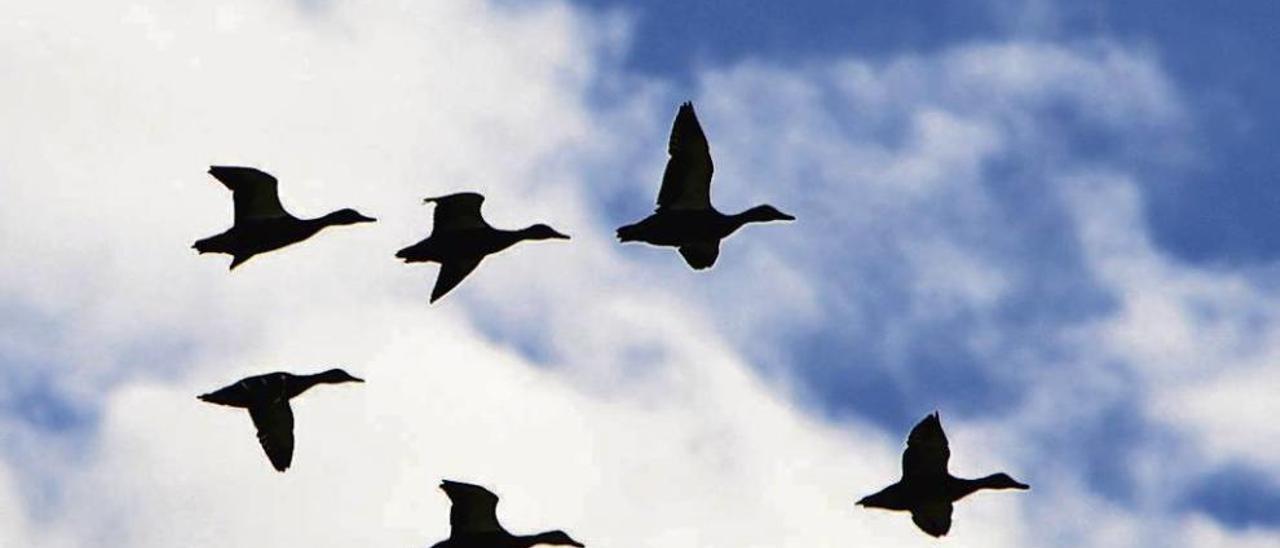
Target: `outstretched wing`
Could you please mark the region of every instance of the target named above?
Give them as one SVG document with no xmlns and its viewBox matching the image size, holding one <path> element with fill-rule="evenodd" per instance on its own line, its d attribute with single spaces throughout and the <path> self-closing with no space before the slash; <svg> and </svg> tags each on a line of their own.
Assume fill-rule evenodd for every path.
<svg viewBox="0 0 1280 548">
<path fill-rule="evenodd" d="M 485 228 L 489 226 L 484 220 L 481 214 L 481 208 L 484 198 L 481 194 L 470 192 L 464 192 L 450 195 L 424 199 L 424 203 L 436 203 L 433 221 L 433 231 L 446 231 Z"/>
<path fill-rule="evenodd" d="M 438 276 L 431 295 L 430 302 L 433 303 L 455 287 L 480 264 L 483 257 L 462 259 L 452 259 L 442 263 Z"/>
<path fill-rule="evenodd" d="M 711 267 L 715 262 L 718 256 L 719 248 L 719 240 L 710 240 L 706 241 L 686 244 L 679 247 L 679 251 L 690 267 L 696 270 L 701 270 Z"/>
<path fill-rule="evenodd" d="M 940 537 L 947 534 L 951 526 L 953 505 L 948 502 L 938 502 L 918 506 L 911 511 L 913 521 L 921 530 L 934 537 Z"/>
<path fill-rule="evenodd" d="M 264 405 L 250 407 L 249 411 L 257 430 L 258 439 L 274 468 L 282 473 L 290 467 L 294 446 L 294 438 L 293 434 L 294 418 L 288 401 L 283 398 Z"/>
<path fill-rule="evenodd" d="M 496 532 L 505 533 L 496 516 L 496 506 L 499 500 L 495 494 L 480 486 L 459 482 L 444 480 L 440 486 L 452 502 L 450 514 L 451 536 L 456 537 Z"/>
<path fill-rule="evenodd" d="M 279 218 L 291 216 L 282 206 L 279 200 L 276 180 L 273 176 L 255 168 L 230 166 L 213 166 L 207 171 L 233 192 L 235 222 Z"/>
<path fill-rule="evenodd" d="M 658 209 L 710 209 L 710 187 L 713 169 L 708 142 L 690 102 L 682 104 L 675 119 L 669 141 L 669 160 L 666 166 L 658 199 Z"/>
<path fill-rule="evenodd" d="M 902 462 L 904 479 L 913 479 L 918 478 L 927 480 L 946 476 L 947 466 L 950 454 L 947 439 L 941 425 L 938 414 L 936 412 L 922 419 L 910 432 Z"/>
</svg>

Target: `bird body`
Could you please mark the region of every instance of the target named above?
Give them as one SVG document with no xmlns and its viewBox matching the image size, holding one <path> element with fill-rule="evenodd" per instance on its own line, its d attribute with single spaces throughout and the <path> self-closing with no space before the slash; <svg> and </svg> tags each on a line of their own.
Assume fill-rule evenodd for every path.
<svg viewBox="0 0 1280 548">
<path fill-rule="evenodd" d="M 953 503 L 980 489 L 1029 489 L 1028 485 L 1018 482 L 1006 474 L 998 473 L 976 479 L 956 478 L 947 471 L 950 450 L 938 414 L 934 413 L 924 419 L 913 428 L 908 438 L 908 445 L 903 454 L 902 477 L 899 481 L 858 501 L 860 506 L 911 512 L 913 521 L 921 530 L 935 537 L 946 535 L 950 528 Z"/>
<path fill-rule="evenodd" d="M 477 267 L 486 256 L 502 251 L 522 241 L 552 239 L 568 239 L 569 237 L 544 224 L 536 224 L 520 230 L 506 230 L 494 228 L 483 219 L 480 209 L 485 197 L 473 191 L 425 199 L 423 203 L 436 203 L 432 233 L 425 239 L 398 251 L 395 256 L 407 263 L 434 262 L 442 265 L 429 302 L 434 302 L 449 292 Z"/>
<path fill-rule="evenodd" d="M 482 533 L 469 536 L 465 538 L 451 538 L 434 544 L 431 548 L 529 548 L 540 544 L 557 545 L 582 546 L 582 545 L 564 541 L 566 537 L 562 537 L 550 532 L 540 534 L 523 536 L 506 533 Z"/>
<path fill-rule="evenodd" d="M 451 533 L 448 539 L 435 544 L 432 548 L 527 548 L 537 545 L 553 545 L 581 547 L 585 546 L 562 531 L 557 530 L 531 535 L 514 535 L 506 531 L 500 524 L 496 515 L 497 495 L 481 486 L 444 479 L 440 487 L 451 500 L 450 519 Z"/>
<path fill-rule="evenodd" d="M 396 256 L 407 263 L 422 262 L 433 262 L 442 263 L 455 260 L 476 259 L 502 251 L 525 239 L 520 231 L 489 228 L 472 228 L 434 233 L 429 237 L 413 245 L 400 250 Z"/>
<path fill-rule="evenodd" d="M 668 148 L 670 157 L 665 170 L 655 212 L 639 222 L 618 228 L 617 236 L 621 242 L 639 241 L 653 245 L 677 247 L 688 264 L 695 269 L 704 269 L 713 266 L 718 256 L 720 241 L 748 223 L 795 219 L 769 205 L 761 205 L 736 214 L 725 215 L 713 207 L 710 198 L 710 186 L 714 169 L 706 137 L 697 119 L 691 103 L 686 102 L 680 108 L 673 125 Z"/>
<path fill-rule="evenodd" d="M 232 190 L 235 207 L 234 225 L 223 233 L 196 241 L 192 247 L 200 253 L 220 253 L 232 255 L 231 270 L 255 255 L 278 249 L 308 239 L 326 227 L 376 221 L 351 209 L 342 209 L 314 219 L 300 219 L 287 212 L 279 202 L 276 178 L 255 168 L 228 166 L 212 166 L 208 172 Z"/>
<path fill-rule="evenodd" d="M 285 372 L 270 373 L 246 378 L 213 392 L 197 396 L 200 400 L 210 403 L 248 409 L 257 429 L 259 441 L 275 469 L 283 473 L 290 466 L 294 447 L 293 426 L 294 419 L 289 400 L 301 394 L 317 384 L 328 383 L 364 382 L 340 369 L 332 369 L 321 373 L 306 375 L 297 375 Z"/>
<path fill-rule="evenodd" d="M 640 241 L 654 245 L 678 247 L 692 243 L 713 240 L 720 240 L 732 234 L 747 223 L 771 220 L 788 220 L 792 218 L 768 206 L 760 206 L 737 214 L 726 215 L 711 207 L 704 209 L 666 210 L 661 209 L 637 223 L 619 228 L 617 234 L 620 242 Z"/>
</svg>

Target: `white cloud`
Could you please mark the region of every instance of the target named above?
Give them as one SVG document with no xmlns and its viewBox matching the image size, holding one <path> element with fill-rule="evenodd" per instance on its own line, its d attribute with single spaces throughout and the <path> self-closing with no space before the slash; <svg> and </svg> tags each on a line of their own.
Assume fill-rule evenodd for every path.
<svg viewBox="0 0 1280 548">
<path fill-rule="evenodd" d="M 1117 312 L 1092 328 L 1100 354 L 1133 363 L 1133 370 L 1145 378 L 1144 406 L 1154 419 L 1194 437 L 1211 466 L 1235 459 L 1272 471 L 1280 467 L 1275 444 L 1266 442 L 1280 434 L 1270 417 L 1280 412 L 1280 402 L 1271 396 L 1280 385 L 1280 376 L 1272 366 L 1280 356 L 1280 324 L 1276 316 L 1280 297 L 1268 283 L 1254 281 L 1248 272 L 1197 269 L 1183 265 L 1157 251 L 1139 226 L 1143 215 L 1134 183 L 1102 174 L 1093 174 L 1065 183 L 1080 219 L 1082 238 L 1094 271 L 1106 280 L 1120 299 Z"/>
<path fill-rule="evenodd" d="M 864 516 L 852 512 L 854 493 L 879 483 L 849 441 L 860 432 L 879 441 L 882 469 L 892 470 L 896 444 L 857 424 L 839 434 L 796 413 L 775 397 L 717 337 L 703 314 L 662 290 L 611 292 L 608 286 L 574 288 L 590 275 L 624 275 L 566 173 L 549 169 L 558 151 L 591 139 L 583 97 L 596 35 L 580 17 L 558 4 L 514 11 L 443 4 L 400 9 L 338 5 L 318 16 L 298 13 L 289 5 L 225 4 L 218 7 L 97 3 L 78 11 L 22 4 L 6 29 L 6 57 L 19 71 L 7 80 L 6 116 L 42 136 L 4 135 L 5 173 L 3 231 L 25 235 L 2 243 L 6 255 L 32 257 L 27 269 L 4 272 L 4 297 L 54 317 L 53 363 L 61 390 L 101 404 L 102 421 L 88 456 L 64 459 L 48 474 L 62 494 L 56 513 L 5 529 L 15 545 L 80 546 L 419 544 L 445 535 L 446 503 L 434 487 L 442 475 L 487 483 L 504 495 L 503 517 L 514 530 L 562 527 L 594 545 L 773 545 L 805 537 L 811 545 L 848 535 Z M 548 293 L 593 321 L 628 320 L 636 329 L 622 334 L 580 322 L 583 332 L 555 344 L 593 351 L 579 363 L 542 369 L 466 329 L 465 296 L 428 308 L 424 302 L 433 269 L 397 265 L 389 253 L 424 234 L 430 215 L 417 198 L 459 188 L 492 191 L 487 213 L 499 226 L 549 220 L 577 236 L 574 245 L 525 245 L 488 262 L 464 288 L 477 294 Z M 188 242 L 222 229 L 230 216 L 227 193 L 201 173 L 210 162 L 256 163 L 280 176 L 285 204 L 303 216 L 351 205 L 382 218 L 377 226 L 330 231 L 306 245 L 261 257 L 229 276 L 221 259 L 193 256 Z M 296 467 L 283 477 L 265 467 L 246 416 L 197 403 L 192 396 L 238 377 L 277 368 L 306 370 L 341 364 L 369 378 L 368 385 L 317 390 L 299 401 Z M 618 372 L 610 361 L 619 348 L 656 349 L 643 371 Z M 876 521 L 889 538 L 915 539 L 916 533 L 897 519 Z M 174 355 L 149 350 L 159 335 L 193 346 Z M 502 279 L 530 272 L 530 288 Z M 573 309 L 553 321 L 582 322 Z M 565 277 L 566 264 L 585 274 Z"/>
<path fill-rule="evenodd" d="M 0 353 L 45 358 L 60 392 L 102 412 L 87 452 L 53 451 L 36 476 L 61 492 L 54 511 L 39 511 L 14 477 L 33 471 L 22 458 L 0 465 L 0 509 L 0 532 L 4 546 L 421 545 L 446 535 L 447 501 L 434 487 L 442 476 L 486 483 L 503 495 L 502 518 L 513 531 L 563 528 L 592 546 L 748 546 L 933 545 L 901 515 L 859 510 L 852 501 L 894 479 L 903 432 L 886 434 L 857 419 L 830 424 L 801 411 L 787 373 L 762 381 L 774 328 L 883 320 L 850 307 L 876 286 L 836 292 L 830 265 L 901 262 L 916 308 L 901 328 L 904 339 L 932 313 L 996 307 L 1025 272 L 1002 245 L 995 190 L 984 184 L 986 162 L 1025 147 L 1065 155 L 1041 134 L 1036 112 L 1055 100 L 1086 112 L 1089 122 L 1136 131 L 1182 124 L 1178 98 L 1151 58 L 1120 49 L 1018 43 L 966 47 L 878 64 L 850 60 L 788 68 L 749 62 L 704 75 L 698 105 L 717 155 L 717 202 L 730 210 L 767 200 L 801 217 L 793 226 L 760 228 L 729 242 L 713 276 L 687 272 L 672 252 L 614 246 L 599 203 L 603 195 L 655 192 L 669 115 L 665 84 L 618 72 L 614 57 L 625 45 L 625 22 L 551 3 L 505 8 L 482 3 L 332 4 L 306 11 L 291 4 L 229 1 L 220 4 L 6 3 L 1 27 L 0 117 L 23 131 L 0 132 L 0 233 L 0 255 L 24 258 L 24 267 L 0 270 L 0 299 L 41 315 L 54 329 L 0 334 Z M 950 546 L 1132 545 L 1159 525 L 1215 542 L 1264 538 L 1116 504 L 1088 491 L 1070 463 L 1047 463 L 1022 437 L 1060 422 L 1051 403 L 1076 401 L 1111 380 L 1091 361 L 1080 383 L 1043 388 L 1050 397 L 988 422 L 947 419 L 959 474 L 1006 469 L 1036 485 L 1031 494 L 982 494 L 959 505 Z M 1173 373 L 1150 373 L 1156 407 L 1188 388 L 1192 357 L 1218 358 L 1238 347 L 1238 324 L 1219 321 L 1221 347 L 1174 346 L 1201 332 L 1184 299 L 1246 303 L 1259 295 L 1244 282 L 1152 257 L 1127 181 L 1110 180 L 1092 189 L 1122 194 L 1069 203 L 1094 270 L 1125 299 L 1120 313 L 1081 332 L 1104 336 L 1105 351 L 1146 363 L 1184 360 Z M 229 195 L 202 172 L 209 163 L 254 163 L 280 176 L 285 206 L 306 217 L 349 205 L 381 219 L 376 225 L 333 229 L 304 244 L 257 258 L 229 276 L 224 259 L 195 256 L 188 244 L 229 224 Z M 571 243 L 527 243 L 492 259 L 440 305 L 424 303 L 435 268 L 398 265 L 389 254 L 426 233 L 430 212 L 417 199 L 466 187 L 488 193 L 487 214 L 498 227 L 546 221 L 575 236 Z M 296 401 L 298 446 L 294 470 L 279 476 L 265 464 L 245 414 L 198 403 L 194 395 L 246 375 L 277 369 L 311 370 L 340 365 L 370 379 L 365 386 L 320 387 Z M 1226 376 L 1178 417 L 1222 452 L 1240 452 L 1244 430 L 1220 430 L 1215 402 L 1236 392 Z M 533 337 L 546 354 L 531 359 L 494 333 Z M 589 97 L 619 80 L 637 89 L 607 89 L 619 105 L 599 108 Z M 0 426 L 38 440 L 48 436 L 9 420 Z M 840 250 L 812 243 L 815 234 L 840 239 Z M 1149 289 L 1146 278 L 1177 282 Z"/>
</svg>

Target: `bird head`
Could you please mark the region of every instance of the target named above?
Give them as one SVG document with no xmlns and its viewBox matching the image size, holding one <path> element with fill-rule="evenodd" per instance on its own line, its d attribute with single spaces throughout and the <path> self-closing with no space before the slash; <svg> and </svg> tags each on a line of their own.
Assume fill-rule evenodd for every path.
<svg viewBox="0 0 1280 548">
<path fill-rule="evenodd" d="M 1025 490 L 1029 489 L 1029 485 L 1017 481 L 1007 474 L 1003 473 L 997 473 L 983 478 L 983 483 L 985 487 L 993 489 L 1014 489 Z"/>
<path fill-rule="evenodd" d="M 324 217 L 329 224 L 336 225 L 347 225 L 368 222 L 376 222 L 375 218 L 369 217 L 361 214 L 353 209 L 347 208 L 330 213 Z"/>
<path fill-rule="evenodd" d="M 754 207 L 745 212 L 745 216 L 751 221 L 756 222 L 779 221 L 790 221 L 795 220 L 795 217 L 784 213 L 772 206 L 767 204 Z"/>
<path fill-rule="evenodd" d="M 533 240 L 558 239 L 570 239 L 569 236 L 559 232 L 545 224 L 535 224 L 521 231 L 524 239 Z"/>
<path fill-rule="evenodd" d="M 366 382 L 362 379 L 354 376 L 342 369 L 338 368 L 334 368 L 326 371 L 319 375 L 320 380 L 327 383 Z"/>
</svg>

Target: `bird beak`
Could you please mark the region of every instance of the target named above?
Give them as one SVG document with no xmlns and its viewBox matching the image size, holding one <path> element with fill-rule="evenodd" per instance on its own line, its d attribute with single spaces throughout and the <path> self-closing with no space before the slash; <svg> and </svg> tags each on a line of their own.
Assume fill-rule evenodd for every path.
<svg viewBox="0 0 1280 548">
<path fill-rule="evenodd" d="M 553 231 L 555 235 L 553 238 L 558 239 L 562 239 L 569 240 L 570 236 L 567 235 L 556 231 Z"/>
<path fill-rule="evenodd" d="M 1015 481 L 1016 486 L 1015 488 L 1022 490 L 1027 490 L 1031 487 L 1029 485 L 1024 483 L 1018 482 Z"/>
<path fill-rule="evenodd" d="M 783 213 L 782 216 L 782 220 L 788 221 L 792 221 L 796 220 L 796 217 L 788 214 Z"/>
<path fill-rule="evenodd" d="M 359 222 L 375 222 L 378 220 L 375 218 L 362 215 L 358 215 Z"/>
<path fill-rule="evenodd" d="M 366 381 L 363 379 L 352 376 L 351 379 L 351 381 L 356 382 L 363 383 Z"/>
</svg>

